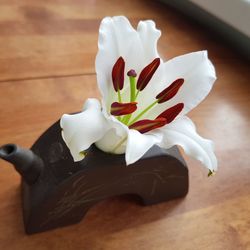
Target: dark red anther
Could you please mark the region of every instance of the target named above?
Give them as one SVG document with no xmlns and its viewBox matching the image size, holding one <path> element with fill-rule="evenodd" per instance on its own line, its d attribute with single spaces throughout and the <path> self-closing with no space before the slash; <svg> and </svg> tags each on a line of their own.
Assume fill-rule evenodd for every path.
<svg viewBox="0 0 250 250">
<path fill-rule="evenodd" d="M 158 99 L 158 103 L 162 103 L 167 101 L 174 97 L 177 93 L 180 88 L 183 84 L 184 83 L 184 79 L 182 78 L 178 78 L 180 79 L 175 80 L 170 86 L 166 88 L 156 96 L 156 99 Z"/>
<path fill-rule="evenodd" d="M 146 119 L 144 120 L 140 120 L 136 122 L 129 126 L 130 129 L 134 129 L 139 131 L 141 133 L 145 133 L 157 128 L 164 126 L 166 123 L 166 119 L 161 117 L 159 118 L 154 119 L 156 120 L 150 120 Z"/>
<path fill-rule="evenodd" d="M 163 118 L 167 119 L 166 120 L 166 124 L 167 124 L 173 121 L 182 110 L 184 106 L 184 104 L 183 103 L 179 103 L 173 106 L 174 107 L 169 108 L 160 114 L 156 119 Z"/>
<path fill-rule="evenodd" d="M 136 71 L 132 69 L 127 72 L 127 76 L 132 77 L 136 77 L 137 75 Z"/>
<path fill-rule="evenodd" d="M 114 65 L 112 71 L 112 79 L 114 88 L 116 92 L 123 89 L 124 81 L 124 76 L 125 62 L 123 58 L 121 57 L 120 56 Z"/>
<path fill-rule="evenodd" d="M 142 91 L 147 85 L 151 79 L 158 67 L 159 67 L 160 63 L 160 58 L 156 58 L 148 65 L 142 70 L 140 74 L 137 82 L 137 86 L 136 86 L 139 91 Z"/>
<path fill-rule="evenodd" d="M 137 103 L 135 102 L 127 103 L 123 103 L 115 102 L 111 104 L 111 109 L 110 113 L 115 116 L 118 116 L 130 114 L 134 112 L 137 108 Z"/>
</svg>

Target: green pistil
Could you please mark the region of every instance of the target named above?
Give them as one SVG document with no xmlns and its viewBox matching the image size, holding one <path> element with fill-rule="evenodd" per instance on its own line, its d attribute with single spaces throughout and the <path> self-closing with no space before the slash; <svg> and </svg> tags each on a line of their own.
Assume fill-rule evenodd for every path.
<svg viewBox="0 0 250 250">
<path fill-rule="evenodd" d="M 146 113 L 156 105 L 159 101 L 158 99 L 152 103 L 135 117 L 131 122 L 129 122 L 133 114 L 130 114 L 126 115 L 122 118 L 119 116 L 116 118 L 120 121 L 126 125 L 129 126 L 138 120 Z M 128 74 L 130 82 L 130 102 L 135 102 L 139 94 L 140 90 L 137 90 L 136 92 L 136 75 L 135 71 L 133 72 L 131 72 L 132 70 L 128 72 Z M 121 103 L 122 103 L 121 93 L 119 88 L 117 92 L 118 96 L 118 102 Z M 116 148 L 116 146 L 114 150 L 115 152 Z M 120 146 L 119 144 L 118 147 Z"/>
<path fill-rule="evenodd" d="M 151 104 L 140 113 L 127 125 L 129 126 L 138 120 L 147 112 L 155 106 L 158 102 L 158 100 L 157 100 Z"/>
<path fill-rule="evenodd" d="M 130 84 L 130 102 L 135 102 L 136 100 L 136 78 L 133 76 L 129 76 Z M 122 120 L 122 123 L 127 124 L 129 121 L 132 115 L 133 114 L 127 114 L 129 115 L 125 115 Z"/>
<path fill-rule="evenodd" d="M 136 86 L 135 77 L 131 76 L 129 76 L 130 84 L 130 102 L 134 102 L 136 99 L 135 90 L 136 92 Z"/>
</svg>

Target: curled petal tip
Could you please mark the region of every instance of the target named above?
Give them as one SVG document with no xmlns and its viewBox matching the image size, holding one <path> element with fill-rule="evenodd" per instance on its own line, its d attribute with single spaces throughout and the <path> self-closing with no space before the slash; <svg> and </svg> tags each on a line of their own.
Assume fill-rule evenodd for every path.
<svg viewBox="0 0 250 250">
<path fill-rule="evenodd" d="M 121 57 L 120 56 L 114 65 L 112 71 L 112 79 L 114 88 L 116 92 L 123 89 L 124 81 L 124 76 L 125 62 L 123 58 Z"/>
<path fill-rule="evenodd" d="M 162 103 L 167 101 L 174 97 L 177 93 L 182 85 L 183 85 L 184 81 L 184 79 L 182 78 L 178 78 L 180 79 L 175 80 L 171 85 L 166 88 L 156 96 L 156 99 L 158 99 L 158 103 Z"/>
<path fill-rule="evenodd" d="M 147 85 L 153 76 L 158 67 L 159 67 L 160 63 L 160 58 L 156 58 L 142 70 L 140 74 L 137 82 L 137 86 L 136 86 L 139 91 L 142 91 Z"/>
<path fill-rule="evenodd" d="M 209 168 L 208 177 L 214 176 L 216 173 L 213 169 L 212 172 Z"/>
<path fill-rule="evenodd" d="M 174 107 L 169 108 L 160 114 L 156 119 L 163 118 L 165 118 L 167 124 L 173 121 L 182 110 L 184 106 L 184 104 L 183 103 L 179 103 L 173 106 Z"/>
<path fill-rule="evenodd" d="M 111 104 L 111 109 L 110 113 L 115 116 L 118 116 L 130 114 L 134 112 L 137 108 L 137 104 L 136 102 L 124 103 L 115 102 Z"/>
<path fill-rule="evenodd" d="M 167 122 L 165 118 L 161 117 L 154 120 L 149 120 L 147 119 L 138 121 L 129 126 L 130 129 L 134 129 L 137 130 L 141 133 L 145 133 L 157 128 L 164 126 L 166 123 Z"/>
</svg>

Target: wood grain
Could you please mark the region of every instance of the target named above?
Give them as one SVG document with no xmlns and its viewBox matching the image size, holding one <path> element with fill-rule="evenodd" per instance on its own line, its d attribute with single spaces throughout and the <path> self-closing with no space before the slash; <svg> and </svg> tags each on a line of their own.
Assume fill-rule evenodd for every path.
<svg viewBox="0 0 250 250">
<path fill-rule="evenodd" d="M 157 2 L 139 0 L 118 2 L 114 0 L 103 1 L 79 0 L 35 1 L 1 0 L 0 6 L 0 144 L 14 142 L 26 147 L 30 147 L 40 134 L 63 114 L 80 110 L 85 99 L 89 97 L 100 97 L 96 84 L 94 62 L 97 49 L 98 26 L 102 17 L 106 15 L 126 14 L 135 26 L 139 19 L 154 19 L 163 33 L 159 43 L 159 49 L 164 58 L 169 58 L 181 54 L 203 49 L 208 49 L 210 57 L 217 69 L 218 80 L 209 97 L 196 109 L 189 114 L 196 124 L 200 134 L 215 141 L 220 170 L 214 178 L 206 178 L 207 171 L 197 162 L 185 156 L 190 170 L 190 191 L 186 198 L 143 208 L 130 197 L 119 197 L 104 201 L 91 209 L 84 220 L 77 225 L 27 237 L 23 230 L 19 184 L 20 178 L 8 163 L 0 161 L 0 249 L 20 250 L 25 249 L 88 249 L 141 249 L 159 250 L 186 249 L 227 249 L 231 250 L 250 249 L 250 138 L 250 105 L 249 64 L 215 35 L 172 9 L 164 6 Z"/>
<path fill-rule="evenodd" d="M 138 20 L 150 18 L 155 20 L 163 32 L 163 35 L 160 41 L 160 50 L 163 57 L 171 57 L 192 51 L 208 49 L 213 56 L 219 53 L 221 57 L 233 60 L 236 64 L 238 58 L 227 49 L 222 44 L 218 44 L 218 40 L 215 36 L 211 42 L 206 42 L 211 38 L 209 34 L 200 27 L 193 23 L 184 21 L 185 17 L 172 9 L 168 9 L 158 3 L 153 3 L 153 1 L 135 1 L 129 0 L 119 4 L 115 1 L 62 1 L 56 2 L 39 0 L 37 1 L 1 1 L 0 6 L 2 14 L 0 18 L 0 81 L 19 79 L 59 76 L 65 75 L 94 73 L 94 61 L 97 48 L 98 29 L 100 21 L 104 16 L 109 15 L 126 14 L 131 20 L 133 24 L 137 24 Z M 202 36 L 198 35 L 201 31 Z"/>
</svg>

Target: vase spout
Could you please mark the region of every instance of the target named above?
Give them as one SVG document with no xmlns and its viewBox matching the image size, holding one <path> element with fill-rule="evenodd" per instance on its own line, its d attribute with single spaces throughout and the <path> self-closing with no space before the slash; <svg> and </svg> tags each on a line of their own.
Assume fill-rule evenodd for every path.
<svg viewBox="0 0 250 250">
<path fill-rule="evenodd" d="M 35 183 L 41 174 L 43 169 L 43 163 L 42 159 L 32 152 L 31 150 L 22 148 L 15 144 L 6 144 L 0 147 L 0 158 L 9 162 L 13 164 L 17 172 L 22 176 L 24 181 L 31 185 Z"/>
</svg>

